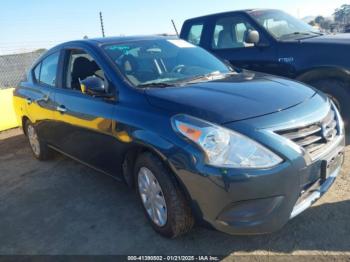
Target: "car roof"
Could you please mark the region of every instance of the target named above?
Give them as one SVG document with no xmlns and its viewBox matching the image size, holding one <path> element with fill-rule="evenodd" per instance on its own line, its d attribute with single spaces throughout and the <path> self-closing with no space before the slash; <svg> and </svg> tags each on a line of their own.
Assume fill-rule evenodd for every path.
<svg viewBox="0 0 350 262">
<path fill-rule="evenodd" d="M 84 39 L 76 40 L 65 42 L 59 45 L 66 45 L 80 43 L 86 43 L 92 45 L 98 46 L 104 44 L 115 44 L 134 41 L 151 40 L 152 40 L 173 39 L 177 37 L 174 35 L 149 35 L 145 36 L 128 36 L 108 37 L 102 37 L 98 38 Z"/>
<path fill-rule="evenodd" d="M 59 49 L 71 46 L 74 46 L 83 44 L 96 47 L 99 47 L 104 44 L 115 44 L 135 41 L 150 40 L 156 40 L 173 39 L 177 39 L 179 38 L 175 35 L 169 35 L 163 34 L 165 35 L 158 35 L 136 36 L 128 36 L 108 37 L 94 38 L 84 39 L 74 40 L 61 43 L 49 49 L 45 54 L 45 56 L 55 52 Z"/>
<path fill-rule="evenodd" d="M 223 12 L 210 14 L 202 16 L 191 18 L 186 20 L 187 23 L 187 21 L 204 19 L 212 17 L 221 16 L 231 14 L 243 13 L 248 14 L 251 12 L 258 11 L 272 11 L 277 9 L 262 9 L 254 8 L 252 9 L 246 9 L 230 11 Z"/>
</svg>

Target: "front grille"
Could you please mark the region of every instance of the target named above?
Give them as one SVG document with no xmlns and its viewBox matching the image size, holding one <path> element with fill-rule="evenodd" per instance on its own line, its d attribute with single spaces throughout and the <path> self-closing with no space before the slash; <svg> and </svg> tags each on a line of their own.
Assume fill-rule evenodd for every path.
<svg viewBox="0 0 350 262">
<path fill-rule="evenodd" d="M 320 121 L 311 124 L 306 126 L 284 130 L 275 132 L 291 140 L 295 143 L 301 147 L 308 153 L 312 160 L 317 159 L 324 150 L 326 148 L 331 145 L 336 138 L 339 134 L 339 125 L 336 114 L 333 108 L 331 108 L 330 111 L 326 117 Z"/>
</svg>

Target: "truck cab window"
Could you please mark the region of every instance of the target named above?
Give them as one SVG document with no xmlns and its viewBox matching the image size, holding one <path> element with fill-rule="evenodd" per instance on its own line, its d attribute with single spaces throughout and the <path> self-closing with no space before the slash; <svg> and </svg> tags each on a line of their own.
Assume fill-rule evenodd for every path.
<svg viewBox="0 0 350 262">
<path fill-rule="evenodd" d="M 200 43 L 201 38 L 203 29 L 203 24 L 195 24 L 193 25 L 192 25 L 189 32 L 186 40 L 191 43 L 195 45 L 199 45 Z"/>
<path fill-rule="evenodd" d="M 212 48 L 215 49 L 239 48 L 253 47 L 254 45 L 246 42 L 245 40 L 249 31 L 255 30 L 245 18 L 239 17 L 227 17 L 220 19 L 216 23 L 212 43 Z"/>
</svg>

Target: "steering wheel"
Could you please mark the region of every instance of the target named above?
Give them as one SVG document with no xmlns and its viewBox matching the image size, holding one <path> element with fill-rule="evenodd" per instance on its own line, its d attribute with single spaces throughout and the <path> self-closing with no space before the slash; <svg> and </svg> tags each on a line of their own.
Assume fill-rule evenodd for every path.
<svg viewBox="0 0 350 262">
<path fill-rule="evenodd" d="M 171 70 L 171 73 L 182 73 L 185 68 L 185 65 L 181 64 L 176 66 Z"/>
</svg>

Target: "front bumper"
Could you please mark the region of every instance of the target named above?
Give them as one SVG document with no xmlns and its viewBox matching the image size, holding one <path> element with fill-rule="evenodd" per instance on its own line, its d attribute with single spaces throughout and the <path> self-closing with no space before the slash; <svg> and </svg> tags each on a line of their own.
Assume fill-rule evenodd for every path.
<svg viewBox="0 0 350 262">
<path fill-rule="evenodd" d="M 324 161 L 336 154 L 341 154 L 344 148 L 345 142 L 342 138 L 336 148 L 324 155 L 322 159 L 307 164 L 301 154 L 298 159 L 288 160 L 274 168 L 265 170 L 245 170 L 223 169 L 211 167 L 199 162 L 192 165 L 187 163 L 185 168 L 180 162 L 184 159 L 191 159 L 190 156 L 172 158 L 170 163 L 191 199 L 196 216 L 208 223 L 218 230 L 231 234 L 245 235 L 270 233 L 278 230 L 290 220 L 308 208 L 329 189 L 335 180 L 341 169 L 341 164 L 325 180 L 321 179 L 321 167 Z"/>
<path fill-rule="evenodd" d="M 326 180 L 318 185 L 316 184 L 319 182 L 315 182 L 315 183 L 317 187 L 316 188 L 312 187 L 308 190 L 310 192 L 304 192 L 304 194 L 309 194 L 305 197 L 301 198 L 301 200 L 297 202 L 292 211 L 290 217 L 291 219 L 295 217 L 304 211 L 325 194 L 330 188 L 334 182 L 341 170 L 341 166 L 339 166 Z"/>
</svg>

